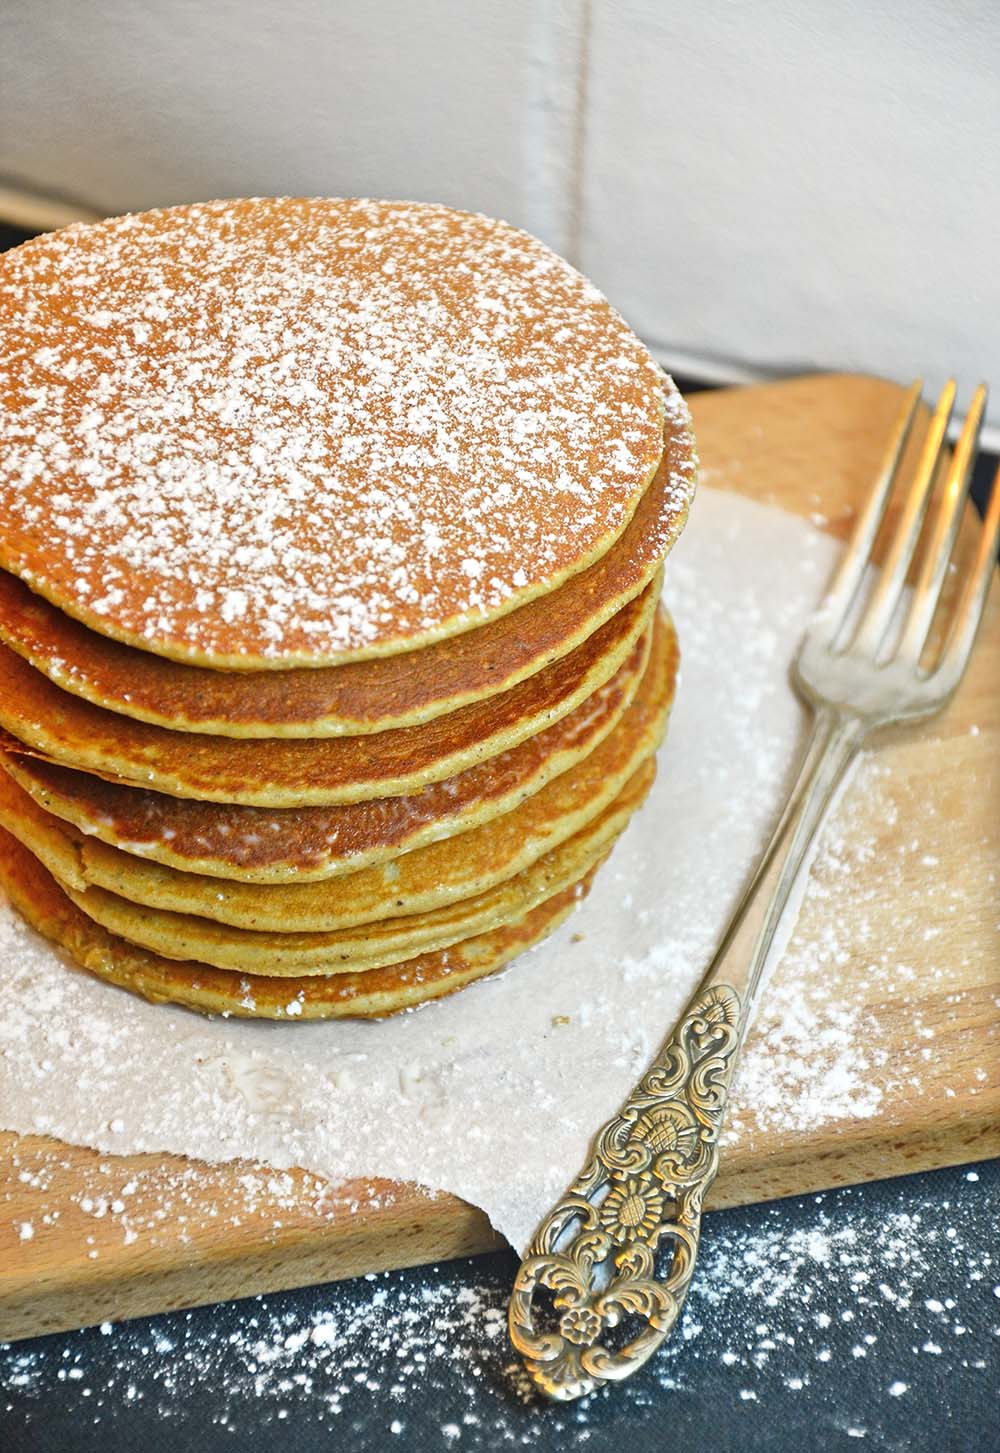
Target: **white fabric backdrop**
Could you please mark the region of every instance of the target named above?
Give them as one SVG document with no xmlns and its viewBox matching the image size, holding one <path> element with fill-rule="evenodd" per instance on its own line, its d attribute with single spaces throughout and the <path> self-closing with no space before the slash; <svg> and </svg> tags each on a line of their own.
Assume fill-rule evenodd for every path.
<svg viewBox="0 0 1000 1453">
<path fill-rule="evenodd" d="M 967 390 L 982 375 L 1000 378 L 1000 271 L 993 262 L 1000 222 L 996 148 L 1000 140 L 1000 7 L 983 0 L 872 6 L 857 0 L 491 0 L 212 0 L 8 0 L 0 9 L 0 186 L 61 194 L 102 212 L 247 192 L 368 193 L 438 199 L 503 215 L 537 233 L 583 266 L 672 365 L 737 378 L 743 370 L 850 367 L 906 379 L 919 370 L 933 383 L 956 369 Z"/>
</svg>

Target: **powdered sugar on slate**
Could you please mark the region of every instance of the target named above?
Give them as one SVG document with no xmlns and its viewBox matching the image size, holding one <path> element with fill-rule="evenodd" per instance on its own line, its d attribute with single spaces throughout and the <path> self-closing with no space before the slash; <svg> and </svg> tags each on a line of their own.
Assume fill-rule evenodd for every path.
<svg viewBox="0 0 1000 1453">
<path fill-rule="evenodd" d="M 662 376 L 638 339 L 589 283 L 541 243 L 496 221 L 422 204 L 288 199 L 206 204 L 129 216 L 36 239 L 0 260 L 0 538 L 5 564 L 65 607 L 108 632 L 174 654 L 209 659 L 322 659 L 439 634 L 463 619 L 493 616 L 595 558 L 625 526 L 662 450 Z M 667 428 L 686 429 L 684 403 L 668 394 Z M 688 498 L 693 470 L 687 467 L 673 481 L 678 501 Z"/>
<path fill-rule="evenodd" d="M 684 1398 L 718 1396 L 728 1403 L 766 1406 L 779 1427 L 804 1406 L 817 1409 L 816 1448 L 827 1435 L 866 1439 L 870 1447 L 913 1447 L 912 1439 L 889 1438 L 885 1419 L 912 1418 L 931 1392 L 943 1412 L 936 1430 L 952 1427 L 946 1412 L 964 1388 L 988 1402 L 995 1382 L 1000 1265 L 984 1247 L 983 1226 L 992 1202 L 980 1193 L 977 1172 L 963 1172 L 947 1196 L 938 1181 L 828 1194 L 792 1209 L 782 1202 L 739 1216 L 709 1216 L 695 1279 L 680 1326 L 640 1375 L 571 1406 L 542 1408 L 524 1389 L 506 1337 L 506 1305 L 513 1268 L 507 1257 L 464 1262 L 243 1302 L 227 1311 L 201 1310 L 0 1348 L 0 1416 L 45 1425 L 55 1406 L 114 1440 L 135 1407 L 137 1425 L 153 1423 L 177 1446 L 191 1443 L 191 1414 L 244 1438 L 273 1427 L 323 1427 L 338 1446 L 493 1450 L 501 1446 L 605 1448 L 611 1427 L 635 1426 L 651 1406 L 685 1410 Z M 758 1426 L 747 1405 L 747 1441 Z"/>
</svg>

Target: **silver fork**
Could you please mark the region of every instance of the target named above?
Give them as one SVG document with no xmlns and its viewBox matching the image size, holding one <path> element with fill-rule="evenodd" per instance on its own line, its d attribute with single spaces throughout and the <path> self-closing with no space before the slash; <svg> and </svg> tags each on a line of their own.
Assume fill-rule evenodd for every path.
<svg viewBox="0 0 1000 1453">
<path fill-rule="evenodd" d="M 880 574 L 866 603 L 863 590 L 871 556 L 918 409 L 922 383 L 911 387 L 876 482 L 821 608 L 805 635 L 793 668 L 793 681 L 815 710 L 812 736 L 785 811 L 711 965 L 678 1025 L 620 1111 L 597 1135 L 587 1164 L 537 1229 L 515 1281 L 509 1312 L 509 1335 L 535 1385 L 551 1399 L 572 1400 L 606 1382 L 626 1379 L 649 1358 L 678 1320 L 698 1255 L 702 1200 L 717 1171 L 719 1133 L 732 1073 L 789 902 L 807 872 L 810 850 L 843 776 L 869 734 L 885 725 L 924 718 L 942 709 L 957 688 L 970 656 L 992 578 L 1000 525 L 1000 471 L 994 483 L 972 566 L 967 571 L 943 646 L 929 665 L 923 659 L 961 522 L 986 399 L 985 387 L 978 388 L 950 461 L 944 447 L 956 389 L 949 381 L 934 411 Z M 911 597 L 903 593 L 937 479 L 943 480 Z"/>
</svg>

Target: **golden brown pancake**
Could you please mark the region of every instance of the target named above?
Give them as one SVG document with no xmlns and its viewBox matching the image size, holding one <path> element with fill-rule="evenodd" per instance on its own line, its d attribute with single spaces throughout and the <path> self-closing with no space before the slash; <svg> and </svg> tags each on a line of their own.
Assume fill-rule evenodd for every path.
<svg viewBox="0 0 1000 1453">
<path fill-rule="evenodd" d="M 199 204 L 112 219 L 35 238 L 0 258 L 0 565 L 98 632 L 170 657 L 216 667 L 323 665 L 410 650 L 486 622 L 551 591 L 602 556 L 626 528 L 661 459 L 664 429 L 687 431 L 685 413 L 645 348 L 593 286 L 541 243 L 494 220 L 424 204 L 320 199 L 260 199 Z M 691 470 L 674 481 L 680 509 L 691 490 Z"/>
<path fill-rule="evenodd" d="M 175 732 L 108 712 L 60 690 L 9 649 L 0 645 L 0 725 L 45 758 L 182 797 L 263 806 L 329 805 L 411 793 L 430 782 L 449 777 L 512 747 L 574 709 L 619 669 L 653 617 L 659 588 L 659 578 L 573 652 L 496 699 L 470 705 L 416 727 L 396 729 L 378 734 L 376 751 L 366 736 L 308 740 L 231 740 Z"/>
<path fill-rule="evenodd" d="M 103 979 L 154 1002 L 176 1002 L 205 1013 L 294 1021 L 346 1017 L 381 1017 L 454 992 L 470 982 L 494 972 L 554 930 L 591 886 L 594 871 L 531 911 L 523 919 L 444 950 L 423 954 L 405 963 L 377 970 L 324 977 L 282 979 L 238 974 L 201 964 L 165 959 L 114 937 L 78 910 L 38 861 L 9 834 L 0 829 L 0 882 L 19 911 L 35 929 L 64 949 L 76 964 Z"/>
<path fill-rule="evenodd" d="M 225 672 L 175 662 L 97 634 L 38 596 L 12 575 L 0 571 L 0 639 L 66 691 L 130 717 L 173 728 L 236 737 L 283 737 L 363 734 L 422 722 L 475 701 L 499 694 L 571 651 L 648 585 L 685 520 L 670 482 L 690 453 L 690 439 L 679 433 L 668 436 L 663 462 L 623 535 L 601 559 L 551 593 L 481 627 L 407 653 L 328 668 L 298 668 L 280 672 Z"/>
<path fill-rule="evenodd" d="M 380 968 L 435 949 L 441 949 L 521 918 L 532 908 L 574 882 L 606 854 L 648 792 L 655 775 L 655 764 L 647 759 L 607 808 L 578 832 L 519 873 L 479 895 L 430 912 L 335 931 L 301 933 L 262 931 L 235 927 L 198 916 L 138 905 L 98 887 L 79 889 L 61 884 L 77 907 L 115 935 L 168 958 L 197 961 L 236 971 L 278 977 L 324 975 Z"/>
<path fill-rule="evenodd" d="M 632 700 L 644 665 L 648 635 L 638 642 L 627 665 L 574 712 L 521 745 L 414 795 L 327 808 L 265 809 L 176 799 L 64 768 L 8 749 L 0 759 L 12 777 L 44 810 L 75 826 L 88 837 L 187 873 L 243 882 L 273 884 L 320 881 L 378 866 L 435 841 L 472 830 L 508 812 L 587 757 L 608 736 Z M 675 633 L 661 612 L 658 622 L 672 684 L 678 659 Z"/>
<path fill-rule="evenodd" d="M 662 627 L 639 692 L 616 728 L 590 755 L 519 806 L 479 828 L 404 854 L 391 863 L 316 883 L 279 884 L 225 883 L 216 877 L 180 872 L 95 840 L 45 811 L 6 773 L 0 771 L 0 823 L 16 836 L 65 884 L 81 891 L 93 885 L 132 902 L 177 913 L 194 914 L 245 929 L 308 933 L 332 931 L 427 912 L 479 895 L 523 871 L 583 828 L 606 809 L 660 742 L 673 692 L 674 657 Z"/>
</svg>

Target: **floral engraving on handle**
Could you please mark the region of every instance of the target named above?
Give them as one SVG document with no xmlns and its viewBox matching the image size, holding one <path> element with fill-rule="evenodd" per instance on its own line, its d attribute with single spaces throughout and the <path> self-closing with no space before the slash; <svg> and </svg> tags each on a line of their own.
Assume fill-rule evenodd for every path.
<svg viewBox="0 0 1000 1453">
<path fill-rule="evenodd" d="M 598 1135 L 591 1159 L 537 1230 L 516 1279 L 509 1312 L 510 1337 L 535 1384 L 551 1399 L 572 1400 L 608 1381 L 625 1379 L 646 1361 L 670 1331 L 679 1316 L 696 1262 L 703 1197 L 717 1172 L 719 1132 L 739 1036 L 740 999 L 733 987 L 715 984 L 698 997 L 618 1115 Z M 629 1317 L 639 1318 L 639 1329 L 623 1346 L 605 1346 L 609 1334 Z M 543 1288 L 549 1295 L 545 1329 L 536 1326 L 536 1294 Z M 666 1252 L 666 1267 L 656 1265 Z"/>
</svg>

